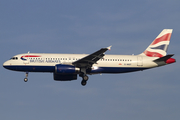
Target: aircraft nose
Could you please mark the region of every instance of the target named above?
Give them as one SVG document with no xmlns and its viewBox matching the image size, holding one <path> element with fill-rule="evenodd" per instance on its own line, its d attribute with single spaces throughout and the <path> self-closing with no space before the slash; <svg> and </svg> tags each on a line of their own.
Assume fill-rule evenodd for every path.
<svg viewBox="0 0 180 120">
<path fill-rule="evenodd" d="M 7 69 L 8 61 L 7 61 L 3 63 L 3 67 Z"/>
<path fill-rule="evenodd" d="M 3 63 L 3 67 L 9 70 L 16 70 L 16 68 L 12 65 L 12 61 L 10 60 L 7 61 Z"/>
</svg>

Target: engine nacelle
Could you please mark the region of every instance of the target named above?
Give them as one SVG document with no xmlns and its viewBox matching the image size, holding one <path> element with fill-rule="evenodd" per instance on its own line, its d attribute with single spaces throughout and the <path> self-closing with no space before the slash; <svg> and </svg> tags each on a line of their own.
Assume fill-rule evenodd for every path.
<svg viewBox="0 0 180 120">
<path fill-rule="evenodd" d="M 53 76 L 54 74 L 54 80 L 57 81 L 67 81 L 76 80 L 77 78 L 77 74 L 58 74 L 54 73 Z"/>
<path fill-rule="evenodd" d="M 69 65 L 65 65 L 59 64 L 55 66 L 55 73 L 64 74 L 72 74 L 77 73 L 81 70 L 80 69 L 75 67 L 76 66 Z"/>
</svg>

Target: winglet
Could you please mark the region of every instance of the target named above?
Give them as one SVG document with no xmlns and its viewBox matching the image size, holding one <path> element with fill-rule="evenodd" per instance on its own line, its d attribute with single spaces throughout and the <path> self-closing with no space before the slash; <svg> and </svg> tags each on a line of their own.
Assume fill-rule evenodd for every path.
<svg viewBox="0 0 180 120">
<path fill-rule="evenodd" d="M 109 49 L 110 51 L 112 46 L 107 47 L 108 51 Z"/>
</svg>

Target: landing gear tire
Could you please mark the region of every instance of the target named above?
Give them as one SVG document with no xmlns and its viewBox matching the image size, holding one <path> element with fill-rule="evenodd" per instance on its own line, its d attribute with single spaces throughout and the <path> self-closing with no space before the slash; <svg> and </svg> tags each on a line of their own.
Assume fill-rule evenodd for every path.
<svg viewBox="0 0 180 120">
<path fill-rule="evenodd" d="M 89 78 L 87 75 L 82 76 L 83 80 L 82 79 L 81 85 L 84 86 L 86 85 Z"/>
<path fill-rule="evenodd" d="M 24 82 L 27 82 L 28 80 L 28 78 L 24 78 Z"/>
<path fill-rule="evenodd" d="M 25 75 L 27 77 L 24 78 L 24 82 L 27 82 L 28 80 L 28 73 L 27 71 Z"/>
<path fill-rule="evenodd" d="M 84 86 L 88 83 L 87 82 L 86 80 L 82 80 L 81 85 Z"/>
<path fill-rule="evenodd" d="M 89 78 L 86 74 L 84 77 L 83 75 L 83 80 L 87 81 Z"/>
</svg>

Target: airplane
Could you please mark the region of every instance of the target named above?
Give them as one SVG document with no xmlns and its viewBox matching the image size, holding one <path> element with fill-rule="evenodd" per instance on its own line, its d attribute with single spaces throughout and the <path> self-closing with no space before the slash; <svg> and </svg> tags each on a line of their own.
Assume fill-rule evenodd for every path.
<svg viewBox="0 0 180 120">
<path fill-rule="evenodd" d="M 54 79 L 56 81 L 67 81 L 76 80 L 78 75 L 83 78 L 82 79 L 81 83 L 84 87 L 86 85 L 89 78 L 88 75 L 108 73 L 123 73 L 139 71 L 157 67 L 162 66 L 176 62 L 175 58 L 171 58 L 174 54 L 167 54 L 167 50 L 170 40 L 173 29 L 164 29 L 147 48 L 145 51 L 138 55 L 105 55 L 106 51 L 111 49 L 111 46 L 106 48 L 102 48 L 99 50 L 91 54 L 56 54 L 34 53 L 30 53 L 30 52 L 13 56 L 10 60 L 4 62 L 3 67 L 10 70 L 17 71 L 21 71 L 26 73 L 24 80 L 26 83 L 28 80 L 28 72 L 49 72 L 53 73 Z"/>
</svg>

